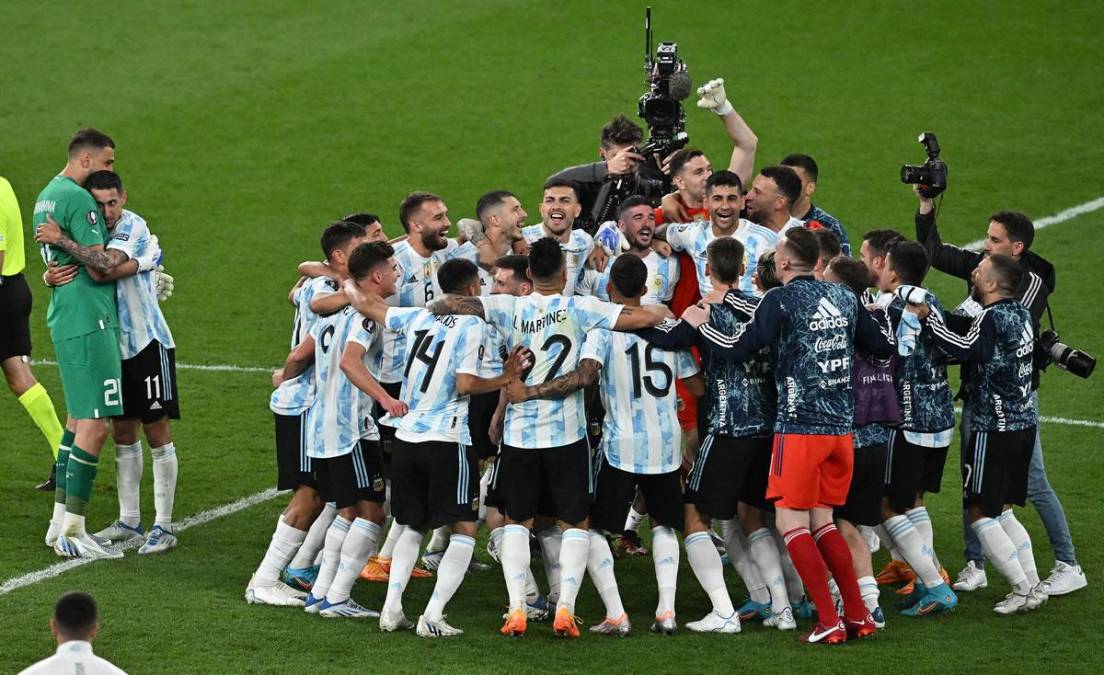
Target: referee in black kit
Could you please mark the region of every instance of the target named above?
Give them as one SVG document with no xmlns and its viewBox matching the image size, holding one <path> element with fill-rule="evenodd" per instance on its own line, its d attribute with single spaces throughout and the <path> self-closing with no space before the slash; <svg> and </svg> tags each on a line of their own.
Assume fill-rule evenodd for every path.
<svg viewBox="0 0 1104 675">
<path fill-rule="evenodd" d="M 28 362 L 31 351 L 29 323 L 32 305 L 32 295 L 24 277 L 25 257 L 21 214 L 15 195 L 8 181 L 0 176 L 0 367 L 10 388 L 42 433 L 55 457 L 62 438 L 62 428 L 49 395 L 43 386 L 35 379 Z M 55 490 L 53 468 L 50 477 L 36 489 L 45 491 Z"/>
</svg>

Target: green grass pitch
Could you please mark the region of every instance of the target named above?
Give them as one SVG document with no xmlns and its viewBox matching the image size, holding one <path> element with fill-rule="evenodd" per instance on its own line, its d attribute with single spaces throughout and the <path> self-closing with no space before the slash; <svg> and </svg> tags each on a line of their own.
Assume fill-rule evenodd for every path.
<svg viewBox="0 0 1104 675">
<path fill-rule="evenodd" d="M 595 157 L 600 124 L 618 112 L 634 113 L 641 81 L 641 3 L 533 2 L 325 3 L 246 0 L 232 3 L 8 3 L 0 27 L 0 59 L 5 65 L 0 106 L 0 174 L 12 181 L 28 223 L 35 194 L 64 164 L 66 139 L 79 126 L 94 125 L 114 136 L 131 203 L 159 236 L 178 290 L 165 307 L 182 363 L 273 366 L 284 358 L 292 312 L 285 299 L 297 261 L 318 256 L 318 235 L 326 223 L 354 209 L 378 212 L 395 233 L 398 202 L 411 189 L 442 193 L 456 218 L 471 214 L 477 196 L 491 187 L 515 190 L 535 220 L 540 184 L 554 170 Z M 1104 195 L 1104 83 L 1099 3 L 677 2 L 653 1 L 657 39 L 678 41 L 696 82 L 725 76 L 730 99 L 760 136 L 760 166 L 799 150 L 817 157 L 823 173 L 816 201 L 844 221 L 854 242 L 866 229 L 889 226 L 911 234 L 914 197 L 897 179 L 898 166 L 923 160 L 916 132 L 938 132 L 951 177 L 940 220 L 945 240 L 966 242 L 982 237 L 988 213 L 1012 207 L 1039 218 Z M 621 642 L 589 636 L 568 645 L 552 640 L 549 626 L 536 623 L 523 641 L 497 635 L 506 592 L 498 570 L 470 576 L 449 607 L 450 619 L 468 632 L 459 640 L 425 643 L 411 634 L 382 636 L 374 624 L 326 621 L 289 610 L 245 605 L 241 594 L 286 500 L 282 497 L 182 533 L 180 548 L 164 557 L 96 563 L 0 596 L 0 670 L 11 673 L 54 651 L 46 624 L 55 598 L 68 589 L 88 590 L 100 601 L 103 630 L 95 649 L 130 672 L 326 672 L 648 670 L 664 672 L 744 669 L 830 672 L 869 670 L 1099 671 L 1104 546 L 1099 539 L 1102 428 L 1046 423 L 1042 431 L 1050 477 L 1063 500 L 1090 587 L 1029 615 L 999 618 L 990 611 L 1005 585 L 992 570 L 988 590 L 966 595 L 954 615 L 913 622 L 895 615 L 892 592 L 882 591 L 890 625 L 872 641 L 835 650 L 801 648 L 794 637 L 747 625 L 742 636 L 648 635 L 655 594 L 650 559 L 618 561 L 619 581 L 637 633 Z M 173 427 L 181 458 L 177 519 L 265 490 L 275 478 L 268 378 L 264 373 L 180 371 L 184 419 Z M 46 447 L 12 396 L 0 394 L 0 582 L 58 562 L 41 543 L 51 498 L 29 489 L 49 468 Z M 1059 267 L 1054 313 L 1066 342 L 1104 356 L 1104 323 L 1098 310 L 1104 210 L 1041 231 L 1034 248 Z M 1104 374 L 1087 381 L 1053 370 L 1043 379 L 1042 414 L 1104 422 Z M 940 556 L 953 574 L 962 564 L 955 451 L 942 493 L 930 499 Z M 687 121 L 692 140 L 721 165 L 729 151 L 718 121 L 690 105 Z M 40 263 L 30 242 L 28 273 L 35 291 L 35 358 L 51 359 Z M 113 462 L 103 464 L 88 519 L 93 528 L 112 520 L 116 509 Z M 683 561 L 678 601 L 680 623 L 699 617 L 709 604 Z M 1038 518 L 1030 507 L 1023 513 L 1044 575 L 1052 553 Z M 929 280 L 949 303 L 961 298 L 965 284 L 934 272 Z M 412 581 L 404 604 L 410 614 L 424 606 L 432 583 Z M 601 603 L 588 583 L 578 609 L 588 622 L 601 619 Z M 384 585 L 360 583 L 353 595 L 372 608 L 382 604 Z M 35 371 L 63 409 L 56 368 L 39 364 Z M 142 507 L 152 514 L 148 459 Z M 744 590 L 731 570 L 728 587 L 738 601 Z"/>
</svg>

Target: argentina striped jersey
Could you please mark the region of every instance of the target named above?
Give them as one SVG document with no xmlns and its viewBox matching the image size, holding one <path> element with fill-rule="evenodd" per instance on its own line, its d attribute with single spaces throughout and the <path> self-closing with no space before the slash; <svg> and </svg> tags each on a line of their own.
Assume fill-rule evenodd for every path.
<svg viewBox="0 0 1104 675">
<path fill-rule="evenodd" d="M 640 299 L 642 305 L 662 304 L 670 300 L 679 279 L 679 265 L 676 256 L 664 257 L 653 251 L 649 251 L 642 259 L 647 269 L 646 292 Z M 591 295 L 606 302 L 610 301 L 608 286 L 610 272 L 617 256 L 609 258 L 604 273 L 590 268 L 585 270 L 575 291 L 577 295 Z M 632 255 L 627 252 L 619 255 Z"/>
<path fill-rule="evenodd" d="M 338 283 L 330 277 L 317 277 L 306 281 L 292 296 L 296 309 L 290 344 L 292 350 L 310 333 L 319 316 L 310 309 L 311 300 L 337 291 Z M 276 414 L 294 416 L 301 414 L 312 405 L 314 398 L 314 381 L 312 366 L 296 377 L 286 380 L 274 391 L 270 399 L 270 409 Z"/>
<path fill-rule="evenodd" d="M 166 348 L 175 347 L 172 336 L 158 303 L 155 277 L 153 272 L 146 271 L 116 280 L 116 292 L 119 318 L 121 358 L 125 360 L 135 357 L 152 341 L 156 340 Z M 123 210 L 121 217 L 112 229 L 106 248 L 120 250 L 132 259 L 148 255 L 156 245 L 144 219 L 129 210 Z"/>
<path fill-rule="evenodd" d="M 567 276 L 567 283 L 562 293 L 567 296 L 576 294 L 576 287 L 584 273 L 586 262 L 594 248 L 593 238 L 583 230 L 572 230 L 569 241 L 560 245 L 565 257 Z M 526 242 L 531 244 L 540 239 L 546 237 L 555 238 L 545 231 L 543 224 L 540 223 L 523 228 L 521 232 Z"/>
</svg>

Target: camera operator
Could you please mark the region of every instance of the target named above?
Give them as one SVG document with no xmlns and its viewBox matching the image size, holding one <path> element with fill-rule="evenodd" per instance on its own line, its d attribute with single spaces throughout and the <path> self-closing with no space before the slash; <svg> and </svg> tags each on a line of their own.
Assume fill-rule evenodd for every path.
<svg viewBox="0 0 1104 675">
<path fill-rule="evenodd" d="M 935 217 L 934 194 L 920 185 L 913 185 L 920 202 L 915 218 L 917 241 L 924 245 L 934 268 L 966 280 L 971 294 L 973 287 L 972 274 L 981 262 L 990 255 L 1005 255 L 1019 262 L 1026 269 L 1013 296 L 1029 310 L 1035 336 L 1050 293 L 1055 288 L 1055 269 L 1050 263 L 1030 250 L 1034 235 L 1034 225 L 1025 215 L 1015 212 L 999 212 L 990 217 L 983 251 L 979 253 L 943 243 L 939 234 Z M 1049 577 L 1043 581 L 1042 588 L 1047 595 L 1062 595 L 1085 587 L 1088 581 L 1076 560 L 1075 551 L 1063 507 L 1048 480 L 1043 461 L 1041 438 L 1037 429 L 1029 468 L 1027 498 L 1036 508 L 1042 520 L 1055 555 L 1056 563 Z M 987 586 L 980 542 L 968 524 L 964 513 L 964 533 L 967 565 L 959 574 L 954 585 L 955 590 L 970 591 Z M 1039 357 L 1035 357 L 1032 370 L 1032 407 L 1038 412 Z M 958 309 L 974 317 L 982 308 L 969 296 Z M 967 439 L 970 421 L 964 411 L 962 438 Z"/>
</svg>

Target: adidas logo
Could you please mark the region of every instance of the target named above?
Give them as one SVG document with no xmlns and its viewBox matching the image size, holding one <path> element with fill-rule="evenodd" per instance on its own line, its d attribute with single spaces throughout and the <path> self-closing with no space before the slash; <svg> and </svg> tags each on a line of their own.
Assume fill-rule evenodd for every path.
<svg viewBox="0 0 1104 675">
<path fill-rule="evenodd" d="M 838 308 L 826 298 L 821 298 L 818 303 L 818 308 L 809 324 L 809 329 L 815 331 L 847 327 L 849 323 L 848 319 L 842 315 Z"/>
<path fill-rule="evenodd" d="M 149 410 L 160 410 L 163 408 L 162 407 L 158 401 L 155 401 L 150 405 Z"/>
<path fill-rule="evenodd" d="M 410 283 L 414 283 L 418 281 L 417 275 L 416 274 L 412 274 L 407 281 L 408 285 Z"/>
</svg>

